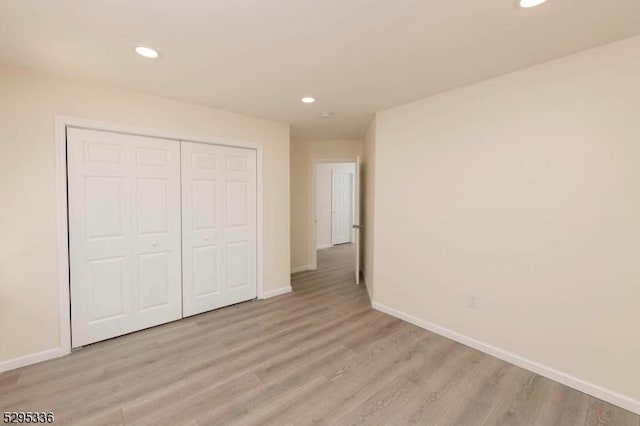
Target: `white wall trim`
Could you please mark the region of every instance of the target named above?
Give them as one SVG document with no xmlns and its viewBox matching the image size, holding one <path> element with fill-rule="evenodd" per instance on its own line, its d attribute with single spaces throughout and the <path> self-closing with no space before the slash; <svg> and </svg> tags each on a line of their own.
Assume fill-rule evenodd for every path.
<svg viewBox="0 0 640 426">
<path fill-rule="evenodd" d="M 60 357 L 68 353 L 61 348 L 53 348 L 45 351 L 34 353 L 0 362 L 0 372 L 8 371 L 11 370 L 29 365 Z"/>
<path fill-rule="evenodd" d="M 554 369 L 505 350 L 480 341 L 434 323 L 426 321 L 376 302 L 372 302 L 372 308 L 385 313 L 450 339 L 540 375 L 602 400 L 623 408 L 640 415 L 640 401 L 634 399 Z"/>
<path fill-rule="evenodd" d="M 265 292 L 260 299 L 267 299 L 285 294 L 292 292 L 292 287 L 290 286 L 285 286 L 287 287 L 276 288 L 278 289 L 270 290 Z"/>
<path fill-rule="evenodd" d="M 264 253 L 263 249 L 264 245 L 263 239 L 264 235 L 264 218 L 263 214 L 264 210 L 263 185 L 263 150 L 261 146 L 256 146 L 256 159 L 257 163 L 256 168 L 257 185 L 256 206 L 256 211 L 257 221 L 256 225 L 257 239 L 256 241 L 257 245 L 257 276 L 257 298 L 261 298 L 264 293 L 264 266 L 263 261 Z"/>
<path fill-rule="evenodd" d="M 317 250 L 320 250 L 333 247 L 333 244 L 322 244 L 317 247 Z"/>
<path fill-rule="evenodd" d="M 263 210 L 264 206 L 263 195 L 263 150 L 260 145 L 249 142 L 218 138 L 214 138 L 177 132 L 129 126 L 63 116 L 55 116 L 56 186 L 56 208 L 58 263 L 59 309 L 60 349 L 27 355 L 18 359 L 34 360 L 28 363 L 41 362 L 40 356 L 44 353 L 54 354 L 50 357 L 62 356 L 71 352 L 70 302 L 69 285 L 69 264 L 67 206 L 67 190 L 66 127 L 73 127 L 114 132 L 176 140 L 205 143 L 252 149 L 256 149 L 257 173 L 257 298 L 264 298 L 263 241 Z"/>
<path fill-rule="evenodd" d="M 67 188 L 66 125 L 64 119 L 56 116 L 55 121 L 56 189 L 56 212 L 58 263 L 58 286 L 59 308 L 59 324 L 60 352 L 57 356 L 68 355 L 71 351 L 71 340 L 70 289 L 68 235 L 68 221 Z M 27 359 L 35 357 L 31 363 L 41 362 L 37 358 L 38 353 L 21 357 Z"/>
<path fill-rule="evenodd" d="M 318 268 L 315 268 L 311 265 L 305 265 L 303 266 L 295 267 L 291 269 L 291 274 L 307 271 L 315 270 Z"/>
</svg>

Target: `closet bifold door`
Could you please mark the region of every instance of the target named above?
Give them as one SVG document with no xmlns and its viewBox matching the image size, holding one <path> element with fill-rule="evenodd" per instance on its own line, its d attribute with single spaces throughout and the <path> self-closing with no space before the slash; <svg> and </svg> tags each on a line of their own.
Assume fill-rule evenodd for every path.
<svg viewBox="0 0 640 426">
<path fill-rule="evenodd" d="M 182 318 L 181 290 L 180 145 L 178 141 L 84 129 L 67 128 L 67 149 L 72 346 L 77 347 Z"/>
<path fill-rule="evenodd" d="M 256 150 L 182 141 L 181 145 L 182 179 L 183 313 L 185 317 L 255 298 L 257 293 L 256 260 L 257 221 L 256 216 L 257 199 L 256 184 Z"/>
</svg>

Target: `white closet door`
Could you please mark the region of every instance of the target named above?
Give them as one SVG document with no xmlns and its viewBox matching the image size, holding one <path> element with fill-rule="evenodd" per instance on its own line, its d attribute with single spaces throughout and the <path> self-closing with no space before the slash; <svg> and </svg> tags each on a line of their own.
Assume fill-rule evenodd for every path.
<svg viewBox="0 0 640 426">
<path fill-rule="evenodd" d="M 352 198 L 351 186 L 352 186 L 351 174 L 346 172 L 334 170 L 332 172 L 332 245 L 348 243 L 351 241 L 352 218 L 351 208 Z"/>
<path fill-rule="evenodd" d="M 181 318 L 180 161 L 179 142 L 153 138 L 82 129 L 67 128 L 71 297 L 72 346 L 77 347 Z"/>
<path fill-rule="evenodd" d="M 256 281 L 256 206 L 256 150 L 235 148 L 182 141 L 182 216 L 183 258 L 183 313 L 184 317 L 255 298 L 257 293 Z"/>
</svg>

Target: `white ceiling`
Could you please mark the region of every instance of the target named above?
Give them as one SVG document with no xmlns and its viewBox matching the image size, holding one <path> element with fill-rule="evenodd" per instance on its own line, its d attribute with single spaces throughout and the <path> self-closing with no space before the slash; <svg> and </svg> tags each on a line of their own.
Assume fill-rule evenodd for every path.
<svg viewBox="0 0 640 426">
<path fill-rule="evenodd" d="M 551 0 L 536 9 L 519 9 L 516 0 L 61 0 L 1 0 L 0 5 L 0 61 L 121 85 L 251 115 L 291 123 L 294 137 L 314 139 L 359 138 L 376 111 L 640 33 L 640 0 Z M 135 45 L 147 45 L 160 50 L 161 58 L 152 62 L 134 54 Z M 317 98 L 316 104 L 304 105 L 299 99 L 307 94 Z M 321 120 L 319 116 L 324 110 L 336 114 L 329 120 Z"/>
</svg>

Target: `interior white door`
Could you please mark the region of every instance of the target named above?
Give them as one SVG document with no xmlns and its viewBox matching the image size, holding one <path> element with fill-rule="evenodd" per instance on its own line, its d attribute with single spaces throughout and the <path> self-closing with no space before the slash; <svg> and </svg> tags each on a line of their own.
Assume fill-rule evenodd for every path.
<svg viewBox="0 0 640 426">
<path fill-rule="evenodd" d="M 361 217 L 360 209 L 361 197 L 361 186 L 360 177 L 361 161 L 360 156 L 357 156 L 355 165 L 354 182 L 354 189 L 355 193 L 354 200 L 354 213 L 355 223 L 352 225 L 355 232 L 355 236 L 354 240 L 355 244 L 355 280 L 356 284 L 360 284 L 360 258 L 361 230 L 364 228 L 360 225 Z"/>
<path fill-rule="evenodd" d="M 83 129 L 67 128 L 67 135 L 71 314 L 72 346 L 76 347 L 117 336 L 181 318 L 180 159 L 179 145 L 177 141 Z"/>
<path fill-rule="evenodd" d="M 181 145 L 182 153 L 183 299 L 183 313 L 185 317 L 255 298 L 257 294 L 257 229 L 256 150 L 235 148 L 182 141 Z"/>
<path fill-rule="evenodd" d="M 351 209 L 352 195 L 351 191 L 352 183 L 352 176 L 350 173 L 338 170 L 332 170 L 332 244 L 334 245 L 347 243 L 351 242 L 351 236 L 352 220 Z"/>
</svg>

